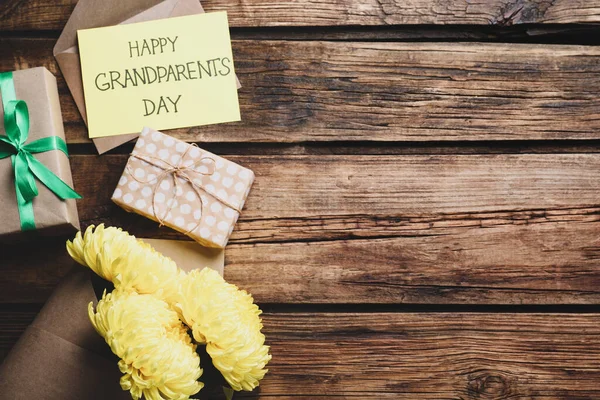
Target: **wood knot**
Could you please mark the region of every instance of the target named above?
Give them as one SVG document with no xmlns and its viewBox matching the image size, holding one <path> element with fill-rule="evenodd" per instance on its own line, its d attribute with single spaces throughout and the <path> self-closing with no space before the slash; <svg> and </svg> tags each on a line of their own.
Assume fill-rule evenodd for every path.
<svg viewBox="0 0 600 400">
<path fill-rule="evenodd" d="M 498 400 L 511 398 L 515 392 L 514 387 L 515 383 L 511 379 L 496 372 L 481 372 L 477 374 L 469 376 L 467 391 L 468 389 L 469 399 L 483 399 L 481 400 L 493 399 Z"/>
<path fill-rule="evenodd" d="M 543 0 L 534 2 L 523 0 L 514 0 L 509 2 L 501 9 L 498 17 L 491 21 L 492 24 L 502 26 L 509 26 L 517 24 L 532 23 L 542 23 L 549 8 L 553 6 L 553 0 Z"/>
</svg>

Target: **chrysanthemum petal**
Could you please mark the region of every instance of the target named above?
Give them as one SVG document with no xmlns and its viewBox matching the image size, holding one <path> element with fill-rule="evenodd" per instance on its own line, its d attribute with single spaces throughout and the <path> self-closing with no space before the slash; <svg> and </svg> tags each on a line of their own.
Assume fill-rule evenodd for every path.
<svg viewBox="0 0 600 400">
<path fill-rule="evenodd" d="M 196 341 L 205 344 L 214 364 L 234 390 L 253 390 L 268 371 L 264 367 L 272 357 L 268 353 L 269 347 L 264 345 L 265 337 L 261 332 L 262 324 L 260 317 L 261 311 L 247 292 L 239 290 L 236 286 L 228 283 L 214 270 L 206 268 L 200 271 L 192 271 L 182 280 L 180 300 L 177 305 L 185 323 L 191 328 Z"/>
<path fill-rule="evenodd" d="M 176 300 L 179 290 L 179 282 L 186 273 L 179 269 L 173 260 L 156 251 L 149 245 L 123 231 L 119 228 L 110 227 L 106 228 L 102 224 L 97 227 L 91 226 L 87 228 L 84 234 L 77 233 L 73 241 L 67 241 L 67 249 L 72 258 L 79 263 L 88 267 L 101 277 L 113 283 L 116 289 L 133 290 L 141 294 L 154 294 L 171 304 Z"/>
<path fill-rule="evenodd" d="M 198 381 L 202 373 L 199 357 L 185 327 L 181 322 L 176 312 L 170 309 L 167 303 L 150 295 L 141 295 L 134 292 L 116 290 L 109 294 L 105 294 L 98 303 L 95 312 L 90 302 L 89 309 L 90 319 L 97 332 L 103 337 L 114 353 L 121 358 L 118 365 L 122 373 L 121 386 L 124 390 L 129 390 L 134 399 L 139 399 L 143 394 L 147 399 L 166 400 L 184 400 L 197 393 L 204 385 Z"/>
</svg>

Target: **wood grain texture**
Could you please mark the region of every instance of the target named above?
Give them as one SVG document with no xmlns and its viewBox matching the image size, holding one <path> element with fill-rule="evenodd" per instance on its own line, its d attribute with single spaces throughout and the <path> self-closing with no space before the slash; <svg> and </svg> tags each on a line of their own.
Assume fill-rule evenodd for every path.
<svg viewBox="0 0 600 400">
<path fill-rule="evenodd" d="M 251 394 L 242 394 L 236 398 L 310 399 L 337 396 L 344 398 L 429 399 L 591 399 L 600 397 L 600 389 L 597 383 L 600 376 L 600 314 L 513 314 L 461 313 L 452 314 L 430 313 L 403 314 L 397 313 L 283 313 L 264 315 L 265 333 L 273 355 L 268 374 L 257 391 Z M 0 312 L 0 354 L 4 354 L 16 339 L 11 332 L 22 331 L 35 313 Z"/>
<path fill-rule="evenodd" d="M 219 143 L 289 143 L 345 141 L 377 142 L 488 141 L 600 139 L 600 100 L 597 95 L 600 90 L 600 48 L 580 46 L 553 46 L 501 44 L 315 42 L 314 41 L 234 41 L 236 68 L 243 86 L 240 92 L 242 122 L 174 130 L 168 133 L 185 140 Z M 0 51 L 11 56 L 0 59 L 0 70 L 10 70 L 45 64 L 53 73 L 60 74 L 50 51 L 55 41 L 46 39 L 0 39 Z M 67 137 L 70 143 L 88 143 L 87 131 L 62 78 L 59 84 Z"/>
<path fill-rule="evenodd" d="M 595 47 L 500 44 L 393 43 L 398 40 L 524 40 L 597 43 L 593 24 L 600 22 L 600 0 L 420 0 L 246 1 L 204 0 L 207 11 L 227 10 L 233 29 L 236 67 L 243 87 L 240 93 L 243 123 L 174 130 L 168 133 L 187 141 L 203 143 L 256 172 L 257 181 L 227 250 L 225 278 L 250 292 L 267 310 L 264 330 L 274 357 L 260 391 L 235 397 L 241 399 L 481 399 L 600 399 L 600 316 L 592 306 L 600 303 L 600 156 L 597 145 L 600 138 L 600 51 Z M 0 6 L 0 71 L 45 65 L 57 75 L 68 140 L 74 153 L 90 150 L 88 135 L 50 51 L 77 0 L 4 0 Z M 0 363 L 41 306 L 73 264 L 64 250 L 64 239 L 44 239 L 33 252 L 29 244 L 0 245 Z M 76 189 L 86 197 L 78 204 L 83 225 L 104 223 L 122 226 L 139 236 L 184 239 L 182 235 L 118 208 L 108 200 L 126 163 L 126 155 L 74 155 L 72 161 Z M 557 309 L 581 312 L 569 314 L 517 312 L 536 310 L 556 311 L 554 307 L 523 307 L 519 305 L 566 305 Z M 449 310 L 435 314 L 421 310 Z"/>
<path fill-rule="evenodd" d="M 11 307 L 4 307 L 0 308 L 0 363 L 2 362 L 9 352 L 12 347 L 17 341 L 26 328 L 34 320 L 40 307 L 34 306 L 21 307 L 17 306 L 13 306 Z"/>
<path fill-rule="evenodd" d="M 549 211 L 549 218 L 596 218 L 596 209 L 600 204 L 600 156 L 596 154 L 521 154 L 515 155 L 347 156 L 293 156 L 227 156 L 230 160 L 253 170 L 257 177 L 233 237 L 233 243 L 337 239 L 396 236 L 443 225 L 434 222 L 453 220 L 447 226 L 486 226 L 508 224 L 518 220 L 536 220 L 547 216 L 534 211 Z M 150 237 L 163 235 L 152 222 L 135 215 L 130 218 L 109 200 L 127 162 L 128 155 L 90 156 L 72 156 L 75 187 L 85 198 L 79 202 L 80 218 L 85 224 L 107 223 L 123 225 L 137 234 Z M 586 211 L 565 211 L 563 210 L 592 208 Z"/>
<path fill-rule="evenodd" d="M 533 155 L 408 156 L 229 156 L 231 160 L 255 170 L 257 179 L 226 253 L 226 278 L 253 293 L 259 302 L 302 304 L 328 303 L 527 304 L 597 304 L 600 300 L 600 271 L 597 266 L 600 255 L 600 159 L 597 154 Z M 136 214 L 128 214 L 109 201 L 126 162 L 126 155 L 92 156 L 72 156 L 75 187 L 85 198 L 78 204 L 83 225 L 104 223 L 123 227 L 139 237 L 186 238 Z M 3 280 L 0 284 L 0 302 L 43 302 L 58 281 L 71 266 L 64 254 L 63 243 L 49 241 L 45 251 L 25 257 L 21 248 L 4 248 Z"/>
<path fill-rule="evenodd" d="M 286 398 L 340 395 L 349 398 L 431 399 L 466 398 L 593 398 L 598 396 L 597 376 L 600 372 L 598 315 L 554 315 L 420 314 L 297 314 L 265 316 L 265 329 L 274 357 L 270 367 L 271 373 L 261 386 L 261 397 Z"/>
<path fill-rule="evenodd" d="M 373 26 L 428 24 L 503 25 L 545 23 L 557 24 L 576 23 L 593 23 L 600 22 L 600 2 L 596 0 L 589 1 L 579 0 L 467 0 L 406 0 L 402 1 L 384 0 L 365 0 L 361 1 L 341 0 L 330 1 L 276 0 L 254 0 L 250 2 L 222 0 L 206 0 L 201 3 L 207 11 L 228 11 L 231 27 L 310 26 L 346 26 L 350 25 Z M 62 30 L 77 0 L 6 0 L 0 4 L 0 30 Z"/>
<path fill-rule="evenodd" d="M 450 24 L 473 25 L 508 25 L 528 23 L 591 23 L 600 21 L 600 2 L 579 0 L 556 0 L 552 1 L 534 0 L 476 0 L 472 1 L 456 0 L 406 0 L 402 1 L 386 0 L 370 0 L 362 1 L 338 0 L 325 2 L 317 1 L 289 0 L 284 1 L 268 0 L 253 1 L 250 5 L 241 1 L 211 0 L 206 2 L 206 11 L 221 10 L 227 11 L 234 26 L 319 26 L 364 25 L 372 26 L 418 24 L 433 24 L 446 25 Z"/>
<path fill-rule="evenodd" d="M 600 271 L 597 264 L 600 257 L 599 214 L 595 214 L 595 222 L 570 220 L 529 225 L 502 225 L 494 227 L 454 227 L 437 229 L 433 232 L 386 239 L 277 244 L 231 245 L 227 247 L 225 278 L 252 293 L 258 302 L 288 304 L 475 304 L 600 304 Z M 59 281 L 73 266 L 64 249 L 64 241 L 46 242 L 36 253 L 27 252 L 27 246 L 1 248 L 4 259 L 2 267 L 3 278 L 0 282 L 0 303 L 37 303 L 45 301 Z"/>
</svg>

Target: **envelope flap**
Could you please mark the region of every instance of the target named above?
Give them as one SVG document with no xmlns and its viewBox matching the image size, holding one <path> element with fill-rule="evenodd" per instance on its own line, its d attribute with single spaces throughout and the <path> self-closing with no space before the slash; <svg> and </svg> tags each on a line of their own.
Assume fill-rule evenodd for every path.
<svg viewBox="0 0 600 400">
<path fill-rule="evenodd" d="M 85 107 L 83 88 L 83 83 L 81 77 L 81 66 L 78 54 L 65 52 L 56 55 L 57 64 L 58 63 L 75 102 L 85 122 L 87 118 Z"/>
<path fill-rule="evenodd" d="M 114 25 L 118 24 L 164 1 L 162 0 L 104 0 L 100 1 L 96 0 L 80 0 L 74 9 L 54 49 L 54 55 L 64 51 L 77 44 L 77 30 Z"/>
<path fill-rule="evenodd" d="M 164 0 L 164 1 L 127 19 L 124 19 L 120 24 L 126 24 L 143 22 L 166 18 L 169 17 L 174 17 L 173 12 L 178 5 L 178 4 L 185 3 L 189 6 L 189 4 L 196 5 L 199 7 L 192 7 L 193 9 L 188 13 L 198 13 L 203 11 L 199 3 L 195 1 L 189 2 L 190 1 L 185 2 L 180 0 Z"/>
<path fill-rule="evenodd" d="M 179 1 L 175 6 L 172 11 L 170 17 L 174 17 L 183 16 L 200 13 L 204 13 L 204 10 L 199 1 Z"/>
</svg>

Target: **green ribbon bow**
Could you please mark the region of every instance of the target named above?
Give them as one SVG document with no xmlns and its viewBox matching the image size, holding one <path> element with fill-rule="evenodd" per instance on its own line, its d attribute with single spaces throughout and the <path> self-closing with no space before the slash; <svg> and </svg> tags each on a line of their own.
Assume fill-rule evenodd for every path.
<svg viewBox="0 0 600 400">
<path fill-rule="evenodd" d="M 71 199 L 78 199 L 82 197 L 33 156 L 33 154 L 56 150 L 61 151 L 68 156 L 66 142 L 58 136 L 45 137 L 30 143 L 26 144 L 28 138 L 30 121 L 28 108 L 25 102 L 16 98 L 12 72 L 0 73 L 0 91 L 4 112 L 4 124 L 6 135 L 0 137 L 0 159 L 11 157 L 14 173 L 17 202 L 21 224 L 22 231 L 36 230 L 32 201 L 38 194 L 35 177 L 62 200 Z"/>
</svg>

